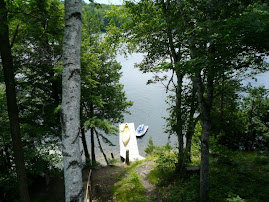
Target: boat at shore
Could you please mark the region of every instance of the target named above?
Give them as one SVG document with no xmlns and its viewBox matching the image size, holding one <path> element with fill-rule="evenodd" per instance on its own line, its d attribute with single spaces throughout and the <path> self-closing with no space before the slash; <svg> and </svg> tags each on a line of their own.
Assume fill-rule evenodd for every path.
<svg viewBox="0 0 269 202">
<path fill-rule="evenodd" d="M 120 136 L 121 136 L 122 141 L 125 147 L 127 145 L 130 139 L 131 135 L 131 134 L 128 124 L 125 124 L 125 125 L 122 131 L 121 132 Z"/>
<path fill-rule="evenodd" d="M 141 137 L 145 135 L 149 127 L 149 126 L 142 124 L 141 125 L 140 124 L 136 130 L 136 135 L 137 137 Z"/>
</svg>

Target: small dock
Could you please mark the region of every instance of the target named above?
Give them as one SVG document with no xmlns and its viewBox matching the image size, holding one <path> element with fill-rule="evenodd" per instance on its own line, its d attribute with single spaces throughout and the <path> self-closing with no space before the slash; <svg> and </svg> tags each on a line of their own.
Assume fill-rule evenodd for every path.
<svg viewBox="0 0 269 202">
<path fill-rule="evenodd" d="M 129 130 L 130 128 L 130 133 L 131 133 L 129 142 L 125 145 L 127 146 L 124 145 L 122 140 L 121 137 L 120 132 L 119 134 L 119 138 L 120 152 L 120 156 L 126 159 L 126 151 L 129 150 L 129 160 L 132 161 L 141 160 L 145 159 L 145 158 L 139 155 L 139 151 L 138 148 L 136 135 L 134 123 L 125 123 L 119 125 L 119 131 L 122 131 L 125 125 L 126 124 L 128 124 Z"/>
</svg>

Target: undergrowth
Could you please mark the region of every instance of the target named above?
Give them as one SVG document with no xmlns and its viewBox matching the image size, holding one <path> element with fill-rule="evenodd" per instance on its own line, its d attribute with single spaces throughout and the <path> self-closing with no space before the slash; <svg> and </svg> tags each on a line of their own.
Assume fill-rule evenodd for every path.
<svg viewBox="0 0 269 202">
<path fill-rule="evenodd" d="M 118 180 L 113 189 L 113 197 L 114 195 L 116 201 L 129 201 L 140 202 L 147 201 L 146 199 L 145 190 L 142 184 L 138 175 L 135 171 L 136 168 L 142 165 L 143 165 L 143 161 L 136 161 L 138 162 L 131 163 L 131 165 L 127 168 L 126 169 L 124 173 L 118 176 Z"/>
<path fill-rule="evenodd" d="M 210 201 L 231 201 L 235 202 L 250 201 L 269 201 L 269 155 L 266 153 L 235 151 L 230 151 L 223 147 L 211 151 L 210 164 Z M 169 146 L 154 146 L 153 142 L 149 142 L 149 147 L 146 151 L 149 156 L 154 156 L 157 166 L 150 172 L 149 177 L 150 182 L 156 185 L 161 196 L 164 201 L 199 201 L 199 172 L 189 173 L 183 176 L 179 173 L 176 172 L 177 152 Z M 199 162 L 199 157 L 192 157 L 196 166 Z"/>
</svg>

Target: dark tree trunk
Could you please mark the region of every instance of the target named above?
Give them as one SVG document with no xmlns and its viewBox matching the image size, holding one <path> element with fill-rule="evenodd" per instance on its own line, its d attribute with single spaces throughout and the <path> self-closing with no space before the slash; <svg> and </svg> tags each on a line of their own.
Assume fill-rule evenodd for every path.
<svg viewBox="0 0 269 202">
<path fill-rule="evenodd" d="M 4 74 L 4 78 L 6 87 L 6 91 L 7 105 L 9 119 L 11 132 L 12 144 L 14 152 L 16 170 L 20 196 L 20 201 L 30 201 L 29 197 L 27 181 L 26 170 L 24 162 L 24 158 L 23 147 L 21 138 L 18 107 L 17 105 L 16 94 L 14 72 L 13 61 L 11 52 L 11 48 L 9 40 L 9 31 L 7 19 L 7 14 L 6 5 L 4 0 L 0 0 L 0 11 L 1 9 L 0 17 L 0 48 L 2 63 Z"/>
<path fill-rule="evenodd" d="M 171 59 L 171 61 L 174 66 L 177 78 L 176 102 L 176 132 L 178 139 L 178 147 L 179 151 L 178 156 L 178 165 L 179 165 L 178 169 L 180 169 L 181 161 L 182 163 L 183 149 L 183 130 L 182 132 L 183 127 L 182 114 L 182 108 L 181 110 L 182 104 L 182 83 L 184 75 L 181 71 L 182 70 L 175 65 L 180 61 L 181 57 L 180 52 L 180 48 L 177 53 L 173 40 L 173 34 L 171 25 L 168 24 L 167 28 L 168 42 L 167 44 Z M 170 2 L 161 1 L 162 5 L 162 9 L 165 17 L 165 19 L 168 23 L 170 20 L 168 13 L 168 9 Z"/>
<path fill-rule="evenodd" d="M 176 73 L 177 77 L 177 81 L 176 98 L 176 132 L 178 140 L 178 158 L 177 171 L 181 171 L 183 162 L 184 161 L 183 158 L 184 155 L 183 150 L 183 133 L 182 128 L 183 130 L 182 112 L 182 87 L 183 75 L 177 71 Z"/>
<path fill-rule="evenodd" d="M 109 163 L 107 159 L 106 155 L 101 145 L 101 144 L 100 140 L 99 135 L 96 130 L 95 130 L 98 142 L 100 150 L 102 153 L 107 164 L 108 166 L 109 164 Z"/>
<path fill-rule="evenodd" d="M 82 105 L 81 107 L 80 116 L 80 127 L 82 142 L 83 147 L 85 155 L 86 162 L 90 162 L 90 156 L 87 144 L 85 130 L 84 126 L 83 122 L 84 124 L 83 114 L 83 110 L 87 110 L 85 108 L 84 109 Z"/>
<path fill-rule="evenodd" d="M 201 161 L 200 168 L 201 166 L 200 173 L 200 200 L 201 202 L 205 202 L 209 201 L 209 138 L 211 131 L 211 114 L 210 116 L 213 97 L 213 78 L 212 67 L 210 66 L 208 67 L 207 78 L 207 96 L 205 99 L 204 94 L 205 90 L 205 86 L 202 80 L 200 71 L 196 72 L 195 73 L 192 78 L 194 84 L 197 91 L 198 101 L 200 106 L 201 116 L 202 131 L 201 142 Z M 197 57 L 194 41 L 191 37 L 190 42 L 191 46 L 190 44 L 191 56 L 193 60 Z"/>
<path fill-rule="evenodd" d="M 94 134 L 94 128 L 90 128 L 91 136 L 91 154 L 92 164 L 95 164 L 96 162 L 95 153 L 95 149 Z"/>
<path fill-rule="evenodd" d="M 86 162 L 90 162 L 90 156 L 87 145 L 85 131 L 84 127 L 81 125 L 81 129 L 82 141 L 83 147 L 85 154 Z"/>
<path fill-rule="evenodd" d="M 182 84 L 183 78 L 182 74 L 178 73 L 177 74 L 177 84 L 176 101 L 176 122 L 177 128 L 176 130 L 178 138 L 179 151 L 179 155 L 182 155 L 183 153 L 183 140 L 182 123 L 182 108 L 181 110 L 182 102 Z"/>
<path fill-rule="evenodd" d="M 95 151 L 95 147 L 94 132 L 94 128 L 92 128 L 94 127 L 90 128 L 91 138 L 91 154 L 92 164 L 95 164 L 96 162 Z M 90 118 L 93 118 L 94 114 L 94 108 L 92 102 L 90 105 Z"/>
<path fill-rule="evenodd" d="M 201 115 L 202 130 L 201 143 L 201 156 L 200 183 L 200 200 L 201 202 L 205 202 L 209 201 L 209 138 L 211 131 L 211 126 L 210 109 L 204 97 L 204 94 L 203 85 L 200 73 L 196 73 L 193 79 L 195 84 L 196 84 L 198 96 L 198 100 L 200 105 Z"/>
</svg>

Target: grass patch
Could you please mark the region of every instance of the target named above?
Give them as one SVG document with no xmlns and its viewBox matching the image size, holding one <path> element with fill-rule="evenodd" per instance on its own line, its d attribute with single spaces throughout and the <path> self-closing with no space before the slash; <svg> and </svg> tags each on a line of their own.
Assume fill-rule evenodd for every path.
<svg viewBox="0 0 269 202">
<path fill-rule="evenodd" d="M 136 168 L 142 166 L 144 162 L 145 161 L 137 161 L 133 163 L 132 162 L 130 166 L 126 168 L 123 175 L 118 176 L 118 180 L 113 189 L 113 197 L 114 195 L 116 201 L 133 201 L 140 202 L 147 201 L 146 198 L 145 190 L 143 185 L 141 182 L 140 178 L 136 172 L 135 173 Z"/>
<path fill-rule="evenodd" d="M 149 179 L 150 183 L 157 185 L 159 180 L 159 175 L 160 175 L 158 170 L 157 169 L 153 169 L 149 174 L 148 177 L 148 181 Z"/>
</svg>

